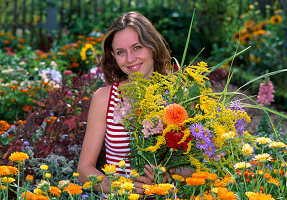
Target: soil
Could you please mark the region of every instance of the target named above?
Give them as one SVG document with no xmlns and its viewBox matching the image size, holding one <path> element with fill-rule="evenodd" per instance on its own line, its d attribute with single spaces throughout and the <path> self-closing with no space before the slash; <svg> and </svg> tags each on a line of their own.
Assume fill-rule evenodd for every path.
<svg viewBox="0 0 287 200">
<path fill-rule="evenodd" d="M 245 106 L 244 110 L 245 109 L 251 119 L 251 120 L 250 124 L 249 122 L 246 128 L 250 134 L 256 134 L 256 132 L 258 125 L 259 125 L 263 115 L 263 111 L 259 109 L 255 108 L 246 108 Z M 272 102 L 271 105 L 268 105 L 267 108 L 283 113 L 283 114 L 287 115 L 287 112 L 276 107 L 276 102 Z M 225 84 L 221 82 L 222 83 L 217 84 L 214 86 L 212 88 L 214 92 L 222 92 L 225 86 Z M 279 117 L 277 114 L 269 113 L 268 113 L 275 127 L 277 127 Z M 239 92 L 249 96 L 249 97 L 253 96 L 252 98 L 255 102 L 257 99 L 257 95 L 252 93 L 249 91 L 239 91 Z M 287 119 L 283 118 L 282 125 L 282 129 L 283 133 L 287 134 Z M 228 92 L 232 92 L 236 91 L 239 87 L 235 85 L 230 84 L 228 87 Z M 242 95 L 235 95 L 234 101 L 236 99 L 241 99 L 245 97 Z M 249 103 L 253 105 L 255 103 L 250 100 L 245 100 L 244 103 Z"/>
</svg>

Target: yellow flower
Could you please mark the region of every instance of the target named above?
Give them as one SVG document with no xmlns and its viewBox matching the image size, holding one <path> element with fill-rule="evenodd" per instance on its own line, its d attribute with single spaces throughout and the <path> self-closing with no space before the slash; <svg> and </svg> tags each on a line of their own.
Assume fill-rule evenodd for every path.
<svg viewBox="0 0 287 200">
<path fill-rule="evenodd" d="M 124 160 L 123 160 L 118 163 L 118 164 L 121 169 L 125 169 L 126 168 L 126 164 Z"/>
<path fill-rule="evenodd" d="M 17 162 L 26 161 L 24 160 L 29 159 L 29 157 L 26 153 L 20 152 L 15 152 L 11 154 L 9 158 L 9 160 L 14 161 L 19 161 Z"/>
<path fill-rule="evenodd" d="M 236 163 L 234 166 L 235 169 L 239 169 L 250 168 L 251 166 L 251 164 L 246 162 L 238 162 L 240 163 Z"/>
<path fill-rule="evenodd" d="M 4 183 L 8 183 L 6 182 L 11 183 L 15 181 L 15 179 L 14 178 L 8 177 L 3 177 L 2 179 L 1 177 L 1 181 Z"/>
<path fill-rule="evenodd" d="M 107 175 L 112 175 L 116 173 L 116 166 L 112 164 L 105 164 L 103 169 L 102 167 L 102 169 L 105 173 Z"/>
<path fill-rule="evenodd" d="M 286 145 L 282 142 L 276 142 L 275 141 L 271 142 L 268 146 L 271 148 L 277 148 L 286 147 Z"/>
<path fill-rule="evenodd" d="M 241 150 L 245 156 L 250 156 L 252 153 L 254 148 L 250 145 L 246 143 L 244 143 Z"/>
<path fill-rule="evenodd" d="M 90 189 L 92 185 L 91 181 L 87 181 L 89 182 L 85 182 L 83 186 L 83 188 L 88 189 Z"/>
<path fill-rule="evenodd" d="M 37 195 L 44 195 L 45 193 L 45 192 L 38 188 L 36 188 L 35 190 L 34 188 L 34 193 Z"/>
<path fill-rule="evenodd" d="M 126 183 L 122 184 L 122 188 L 126 190 L 128 192 L 129 192 L 133 189 L 134 185 L 135 184 L 128 182 L 124 182 Z"/>
<path fill-rule="evenodd" d="M 245 193 L 246 195 L 249 199 L 250 200 L 276 200 L 269 194 L 260 193 L 256 192 L 258 193 L 251 192 L 247 192 Z"/>
<path fill-rule="evenodd" d="M 279 15 L 275 15 L 270 18 L 270 22 L 274 25 L 280 24 L 282 21 L 282 17 Z"/>
<path fill-rule="evenodd" d="M 258 137 L 257 139 L 256 137 L 256 142 L 260 144 L 265 144 L 270 143 L 273 141 L 269 138 L 265 137 Z"/>
<path fill-rule="evenodd" d="M 139 198 L 139 194 L 137 194 L 131 193 L 128 197 L 129 200 L 138 200 Z"/>
<path fill-rule="evenodd" d="M 230 131 L 230 132 L 225 133 L 221 136 L 226 140 L 230 139 L 234 137 L 236 133 L 234 131 Z"/>
<path fill-rule="evenodd" d="M 272 160 L 272 156 L 271 158 L 270 154 L 266 153 L 262 154 L 259 154 L 254 157 L 254 160 L 257 160 L 259 162 L 264 162 L 271 161 Z"/>
<path fill-rule="evenodd" d="M 46 165 L 41 165 L 40 168 L 42 171 L 47 171 L 48 170 L 48 166 Z"/>
<path fill-rule="evenodd" d="M 79 173 L 73 173 L 73 177 L 79 177 Z"/>
<path fill-rule="evenodd" d="M 185 178 L 179 175 L 174 174 L 173 176 L 172 174 L 172 178 L 175 180 L 182 182 L 186 179 Z"/>
<path fill-rule="evenodd" d="M 130 173 L 130 177 L 132 178 L 136 178 L 140 176 L 137 171 L 138 170 L 132 169 Z"/>
<path fill-rule="evenodd" d="M 45 173 L 45 177 L 49 179 L 50 177 L 51 179 L 51 174 L 49 173 Z"/>
<path fill-rule="evenodd" d="M 81 50 L 80 55 L 82 60 L 85 61 L 87 58 L 87 53 L 90 49 L 91 52 L 91 55 L 88 57 L 93 58 L 96 56 L 94 55 L 95 49 L 92 44 L 88 43 L 87 42 Z"/>
</svg>

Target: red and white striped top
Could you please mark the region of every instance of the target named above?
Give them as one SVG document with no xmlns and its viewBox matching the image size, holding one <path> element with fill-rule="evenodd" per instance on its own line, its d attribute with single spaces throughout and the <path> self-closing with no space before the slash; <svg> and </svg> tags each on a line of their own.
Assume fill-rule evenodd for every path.
<svg viewBox="0 0 287 200">
<path fill-rule="evenodd" d="M 118 85 L 119 87 L 119 82 L 112 84 L 110 93 L 109 97 L 109 101 L 107 111 L 106 122 L 107 126 L 107 130 L 105 138 L 106 156 L 107 165 L 108 164 L 115 164 L 116 166 L 117 173 L 121 175 L 125 175 L 125 172 L 118 165 L 118 164 L 121 160 L 125 160 L 126 164 L 126 170 L 129 174 L 130 172 L 130 163 L 127 159 L 127 154 L 130 153 L 130 149 L 128 145 L 129 145 L 130 141 L 128 133 L 121 124 L 116 124 L 114 118 L 114 107 L 122 100 L 119 98 Z"/>
</svg>

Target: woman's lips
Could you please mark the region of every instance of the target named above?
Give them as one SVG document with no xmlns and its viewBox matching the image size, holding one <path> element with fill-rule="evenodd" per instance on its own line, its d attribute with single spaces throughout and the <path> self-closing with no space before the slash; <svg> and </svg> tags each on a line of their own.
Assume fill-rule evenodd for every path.
<svg viewBox="0 0 287 200">
<path fill-rule="evenodd" d="M 134 66 L 129 66 L 128 69 L 132 71 L 138 71 L 140 68 L 142 64 L 141 62 L 140 64 L 132 65 Z"/>
</svg>

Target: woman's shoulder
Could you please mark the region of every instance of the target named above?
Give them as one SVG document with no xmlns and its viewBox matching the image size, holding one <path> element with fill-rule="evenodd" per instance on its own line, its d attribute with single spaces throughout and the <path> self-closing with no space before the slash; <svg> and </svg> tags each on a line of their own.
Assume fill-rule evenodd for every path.
<svg viewBox="0 0 287 200">
<path fill-rule="evenodd" d="M 107 86 L 99 88 L 93 95 L 93 97 L 92 101 L 99 101 L 103 102 L 104 101 L 108 101 L 110 92 L 112 85 L 107 85 Z"/>
</svg>

